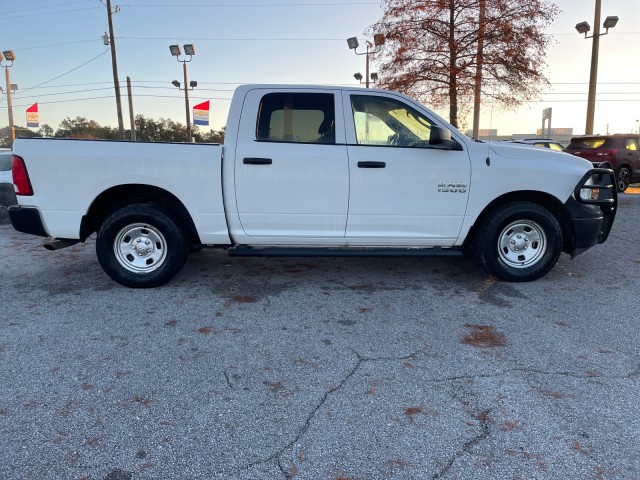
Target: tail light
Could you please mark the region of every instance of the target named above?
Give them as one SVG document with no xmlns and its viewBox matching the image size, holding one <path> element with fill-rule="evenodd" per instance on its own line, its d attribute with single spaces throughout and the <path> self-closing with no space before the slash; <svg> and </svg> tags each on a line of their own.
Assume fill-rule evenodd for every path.
<svg viewBox="0 0 640 480">
<path fill-rule="evenodd" d="M 600 152 L 597 152 L 597 155 L 600 156 L 615 156 L 618 154 L 618 150 L 614 149 L 607 149 L 609 150 L 604 150 Z"/>
<path fill-rule="evenodd" d="M 12 161 L 12 168 L 13 182 L 16 188 L 16 195 L 31 196 L 33 195 L 33 191 L 24 161 L 21 157 L 13 154 Z"/>
</svg>

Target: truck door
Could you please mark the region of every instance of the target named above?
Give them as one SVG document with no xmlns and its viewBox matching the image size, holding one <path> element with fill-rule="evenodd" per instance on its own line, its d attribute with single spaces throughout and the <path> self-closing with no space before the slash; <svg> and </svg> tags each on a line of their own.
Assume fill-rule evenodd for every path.
<svg viewBox="0 0 640 480">
<path fill-rule="evenodd" d="M 344 105 L 350 173 L 350 194 L 346 238 L 351 243 L 367 244 L 373 240 L 378 245 L 436 246 L 453 245 L 459 235 L 469 197 L 470 163 L 468 154 L 459 143 L 453 140 L 437 145 L 431 143 L 431 127 L 437 123 L 401 98 L 379 93 L 344 93 Z"/>
<path fill-rule="evenodd" d="M 245 234 L 252 237 L 266 237 L 265 243 L 272 242 L 275 237 L 303 237 L 311 239 L 344 238 L 348 205 L 349 173 L 340 93 L 330 90 L 290 90 L 256 89 L 248 92 L 242 111 L 235 154 L 235 186 L 238 215 Z"/>
</svg>

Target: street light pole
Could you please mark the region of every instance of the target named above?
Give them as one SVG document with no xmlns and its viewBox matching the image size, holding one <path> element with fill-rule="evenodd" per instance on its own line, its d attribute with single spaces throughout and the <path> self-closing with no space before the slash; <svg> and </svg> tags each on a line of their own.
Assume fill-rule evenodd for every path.
<svg viewBox="0 0 640 480">
<path fill-rule="evenodd" d="M 368 40 L 366 43 L 366 70 L 365 74 L 366 82 L 366 86 L 367 90 L 370 86 L 369 80 L 370 60 L 370 55 L 369 50 L 372 45 Z"/>
<path fill-rule="evenodd" d="M 596 0 L 594 20 L 594 28 L 590 73 L 589 88 L 587 108 L 587 114 L 585 130 L 585 134 L 589 135 L 594 133 L 593 132 L 595 109 L 596 90 L 597 86 L 597 75 L 599 48 L 600 27 L 601 5 L 601 0 Z"/>
<path fill-rule="evenodd" d="M 378 53 L 381 50 L 382 46 L 385 42 L 385 38 L 383 34 L 375 34 L 373 45 L 370 41 L 366 41 L 366 52 L 358 53 L 357 50 L 359 43 L 356 37 L 352 37 L 347 40 L 349 48 L 353 50 L 356 55 L 366 55 L 366 77 L 365 84 L 366 88 L 370 88 L 370 81 L 369 83 L 370 75 L 369 73 L 370 69 L 370 55 Z M 369 50 L 373 47 L 372 51 Z"/>
<path fill-rule="evenodd" d="M 12 149 L 15 139 L 15 131 L 12 107 L 12 94 L 9 69 L 13 64 L 15 57 L 14 51 L 7 50 L 0 53 L 0 66 L 5 67 L 7 98 L 8 116 L 10 132 L 10 146 Z"/>
<path fill-rule="evenodd" d="M 183 55 L 179 45 L 171 45 L 169 46 L 171 54 L 177 58 L 175 59 L 183 64 L 184 89 L 185 95 L 186 129 L 187 127 L 187 142 L 192 142 L 192 128 L 190 115 L 189 98 L 188 90 L 197 87 L 197 82 L 188 82 L 187 63 L 190 62 L 195 54 L 195 46 L 192 44 L 184 44 L 184 53 L 189 56 L 189 59 L 180 60 L 179 56 Z M 182 90 L 180 83 L 176 79 L 172 83 L 172 84 Z"/>
<path fill-rule="evenodd" d="M 191 142 L 192 134 L 192 129 L 190 116 L 189 97 L 189 88 L 187 88 L 188 83 L 187 66 L 187 62 L 182 62 L 183 64 L 184 85 L 185 101 L 186 124 L 187 128 L 187 136 L 188 142 Z"/>
<path fill-rule="evenodd" d="M 599 38 L 604 35 L 608 34 L 609 28 L 614 28 L 619 20 L 617 16 L 607 16 L 602 26 L 606 29 L 605 33 L 600 33 L 601 7 L 601 0 L 596 0 L 595 6 L 594 23 L 594 33 L 590 36 L 587 35 L 591 27 L 586 21 L 577 24 L 575 27 L 578 32 L 585 35 L 585 39 L 592 38 L 592 49 L 587 111 L 585 134 L 589 135 L 593 134 L 597 80 L 598 59 L 599 51 Z"/>
</svg>

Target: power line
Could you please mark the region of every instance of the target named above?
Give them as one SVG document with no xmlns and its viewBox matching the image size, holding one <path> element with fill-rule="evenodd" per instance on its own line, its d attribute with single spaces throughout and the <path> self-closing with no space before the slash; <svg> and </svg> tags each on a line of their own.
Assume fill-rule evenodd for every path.
<svg viewBox="0 0 640 480">
<path fill-rule="evenodd" d="M 100 40 L 97 37 L 96 39 L 86 40 L 82 40 L 70 42 L 61 43 L 53 44 L 43 45 L 28 47 L 22 47 L 15 50 L 19 50 L 23 51 L 26 50 L 38 49 L 42 48 L 55 47 L 69 45 L 84 43 L 95 42 Z"/>
<path fill-rule="evenodd" d="M 341 2 L 337 3 L 331 2 L 324 2 L 302 3 L 297 2 L 291 3 L 278 2 L 270 3 L 216 4 L 146 4 L 142 5 L 136 4 L 121 4 L 120 7 L 137 8 L 182 8 L 186 7 L 195 8 L 201 7 L 212 8 L 246 8 L 269 7 L 325 7 L 359 5 L 378 5 L 378 2 L 370 1 L 362 1 L 358 2 L 352 1 L 350 2 Z M 0 17 L 0 20 L 9 20 L 13 19 L 67 13 L 98 9 L 102 7 L 85 7 L 83 8 L 67 9 L 36 13 L 28 13 L 20 15 L 13 15 Z M 3 12 L 6 14 L 25 12 L 45 9 L 81 3 L 87 3 L 78 1 L 49 6 L 35 7 L 27 9 L 15 10 L 11 12 Z"/>
<path fill-rule="evenodd" d="M 95 88 L 79 90 L 65 91 L 50 93 L 40 93 L 33 95 L 25 96 L 21 94 L 25 91 L 13 94 L 12 97 L 17 100 L 34 99 L 45 97 L 68 95 L 80 93 L 109 90 L 113 87 L 104 87 L 100 88 Z M 136 86 L 137 89 L 149 89 L 166 90 L 177 91 L 174 87 L 141 86 L 140 86 Z M 198 88 L 198 92 L 207 92 L 211 91 L 216 92 L 233 92 L 235 89 L 218 89 Z M 146 96 L 143 94 L 138 94 L 134 96 Z"/>
<path fill-rule="evenodd" d="M 40 10 L 44 9 L 53 8 L 75 4 L 84 3 L 93 3 L 93 0 L 80 0 L 76 1 L 44 6 L 37 7 L 33 7 L 21 9 L 9 11 L 5 11 L 4 13 L 10 14 L 14 13 L 18 13 L 27 11 Z"/>
<path fill-rule="evenodd" d="M 222 7 L 242 7 L 285 7 L 328 6 L 361 5 L 379 5 L 379 2 L 375 1 L 351 1 L 347 2 L 341 2 L 337 3 L 333 2 L 318 2 L 304 3 L 294 2 L 290 3 L 280 2 L 258 3 L 210 4 L 188 4 L 184 3 L 180 4 L 119 4 L 123 7 L 138 8 L 144 8 L 151 7 L 155 8 L 174 7 L 179 7 L 181 8 L 188 7 L 192 8 L 197 7 L 211 7 L 215 8 Z"/>
<path fill-rule="evenodd" d="M 64 10 L 47 12 L 28 14 L 12 16 L 6 16 L 0 17 L 0 20 L 11 20 L 20 18 L 40 16 L 46 15 L 63 14 L 75 12 L 80 11 L 92 10 L 97 9 L 102 9 L 102 7 L 88 7 L 84 8 L 72 9 Z"/>
<path fill-rule="evenodd" d="M 239 41 L 314 41 L 339 41 L 344 42 L 345 38 L 247 38 L 249 37 L 241 38 L 220 37 L 216 38 L 195 37 L 189 36 L 192 41 L 230 41 L 234 42 Z M 179 40 L 185 37 L 145 37 L 121 36 L 116 39 L 129 40 L 148 40 L 152 41 L 163 40 Z"/>
<path fill-rule="evenodd" d="M 91 100 L 108 99 L 112 99 L 116 96 L 115 95 L 100 96 L 80 98 L 74 99 L 62 100 L 39 102 L 38 101 L 39 105 L 55 104 L 71 102 L 78 102 Z M 206 100 L 227 101 L 231 102 L 231 98 L 221 97 L 189 97 L 195 100 Z M 167 98 L 165 99 L 177 99 L 176 96 L 159 95 L 155 95 L 142 94 L 135 97 Z M 13 105 L 14 108 L 19 107 L 28 107 L 31 105 L 27 103 L 28 104 Z M 8 107 L 0 105 L 0 109 L 5 109 Z"/>
<path fill-rule="evenodd" d="M 106 49 L 102 52 L 89 60 L 74 68 L 66 72 L 51 79 L 41 83 L 33 87 L 28 88 L 21 93 L 23 93 L 32 89 L 40 87 L 52 81 L 62 77 L 84 66 L 100 57 L 108 52 L 110 50 Z"/>
</svg>

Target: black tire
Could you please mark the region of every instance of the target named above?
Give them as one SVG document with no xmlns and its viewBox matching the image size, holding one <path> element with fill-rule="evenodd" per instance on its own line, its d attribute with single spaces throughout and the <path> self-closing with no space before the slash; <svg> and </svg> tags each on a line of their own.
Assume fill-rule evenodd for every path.
<svg viewBox="0 0 640 480">
<path fill-rule="evenodd" d="M 624 192 L 629 186 L 631 182 L 631 169 L 627 166 L 621 166 L 616 173 L 616 180 L 617 190 L 620 192 Z"/>
<path fill-rule="evenodd" d="M 8 207 L 17 203 L 16 196 L 6 191 L 0 191 L 0 225 L 5 225 L 10 223 L 10 220 L 8 212 Z"/>
<path fill-rule="evenodd" d="M 561 253 L 563 243 L 562 230 L 557 219 L 550 211 L 538 204 L 524 201 L 517 201 L 498 206 L 485 217 L 475 236 L 475 250 L 481 262 L 489 272 L 501 280 L 518 282 L 533 281 L 543 276 L 550 271 L 557 262 Z"/>
<path fill-rule="evenodd" d="M 119 208 L 107 218 L 98 230 L 96 242 L 96 251 L 99 262 L 106 273 L 116 282 L 129 287 L 153 287 L 161 285 L 169 281 L 179 272 L 186 262 L 189 244 L 178 223 L 160 208 L 149 204 L 135 204 Z"/>
</svg>

